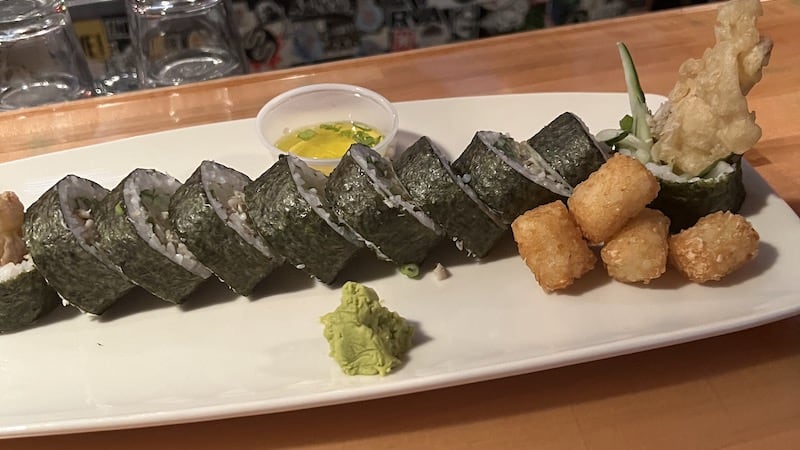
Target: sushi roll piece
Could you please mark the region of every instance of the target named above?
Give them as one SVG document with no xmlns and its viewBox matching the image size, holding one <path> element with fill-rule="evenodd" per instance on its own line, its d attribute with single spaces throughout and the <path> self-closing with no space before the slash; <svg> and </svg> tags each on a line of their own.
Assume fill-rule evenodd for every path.
<svg viewBox="0 0 800 450">
<path fill-rule="evenodd" d="M 420 264 L 426 257 L 431 249 L 441 241 L 442 231 L 431 218 L 412 201 L 411 196 L 395 174 L 391 162 L 367 146 L 355 143 L 349 149 L 330 176 L 326 196 L 335 215 L 363 239 L 379 258 L 393 262 L 397 265 Z"/>
<path fill-rule="evenodd" d="M 399 179 L 409 192 L 415 203 L 436 222 L 455 243 L 457 247 L 479 258 L 485 256 L 501 236 L 509 229 L 478 197 L 476 193 L 455 174 L 443 153 L 426 137 L 422 137 L 400 155 L 394 162 L 395 171 Z"/>
<path fill-rule="evenodd" d="M 570 112 L 565 112 L 557 117 L 532 137 L 527 140 L 527 144 L 539 154 L 549 166 L 559 173 L 570 186 L 575 187 L 601 166 L 608 158 L 606 148 L 598 142 L 579 117 Z"/>
<path fill-rule="evenodd" d="M 743 180 L 741 157 L 737 155 L 728 161 L 719 161 L 709 173 L 698 177 L 689 177 L 675 174 L 669 166 L 652 162 L 646 164 L 647 168 L 653 173 L 660 184 L 659 196 L 652 202 L 651 207 L 659 210 L 671 218 L 670 230 L 675 233 L 693 226 L 701 218 L 711 213 L 720 211 L 739 212 L 746 196 Z"/>
<path fill-rule="evenodd" d="M 186 296 L 211 275 L 211 271 L 199 262 L 191 252 L 179 239 L 169 222 L 169 199 L 182 184 L 175 178 L 155 170 L 139 168 L 134 170 L 119 183 L 97 207 L 97 229 L 99 238 L 96 245 L 130 280 L 161 299 L 177 304 L 183 302 Z"/>
<path fill-rule="evenodd" d="M 571 188 L 562 177 L 547 164 L 538 153 L 525 143 L 519 143 L 503 133 L 489 131 L 479 131 L 474 136 L 471 142 L 458 158 L 452 164 L 454 171 L 461 177 L 462 181 L 473 189 L 480 199 L 496 213 L 504 224 L 510 225 L 513 220 L 526 211 L 536 207 L 559 199 L 563 200 L 571 195 Z"/>
<path fill-rule="evenodd" d="M 0 267 L 0 333 L 18 330 L 31 324 L 57 307 L 61 301 L 56 291 L 49 287 L 44 279 L 36 268 L 29 254 L 26 254 L 19 263 L 8 263 Z"/>
<path fill-rule="evenodd" d="M 47 191 L 27 209 L 23 226 L 23 237 L 32 259 L 38 270 L 50 286 L 55 289 L 65 302 L 87 313 L 100 315 L 134 286 L 108 258 L 98 248 L 96 208 L 108 195 L 109 191 L 91 180 L 68 174 Z"/>
<path fill-rule="evenodd" d="M 22 238 L 22 226 L 24 219 L 24 207 L 14 192 L 7 191 L 0 194 L 0 333 L 18 330 L 27 326 L 54 309 L 60 302 L 57 293 L 47 285 L 44 279 L 35 267 Z"/>
<path fill-rule="evenodd" d="M 203 161 L 185 183 L 171 196 L 169 210 L 170 221 L 181 240 L 200 262 L 211 270 L 236 293 L 246 296 L 250 294 L 257 284 L 284 262 L 283 258 L 277 255 L 252 227 L 244 207 L 244 187 L 251 182 L 249 177 L 231 168 L 212 161 Z"/>
<path fill-rule="evenodd" d="M 763 75 L 763 69 L 769 62 L 773 44 L 772 40 L 760 34 L 756 26 L 758 17 L 763 13 L 757 0 L 741 0 L 724 4 L 718 11 L 717 29 L 729 31 L 717 34 L 717 43 L 704 52 L 701 58 L 687 60 L 681 66 L 675 86 L 654 114 L 650 112 L 630 52 L 623 43 L 618 43 L 632 113 L 620 121 L 620 129 L 600 130 L 597 136 L 620 152 L 636 157 L 656 176 L 660 184 L 660 193 L 651 206 L 664 212 L 671 220 L 670 230 L 675 233 L 693 226 L 700 218 L 719 211 L 738 212 L 745 198 L 745 188 L 742 178 L 742 155 L 757 143 L 763 133 L 755 121 L 756 116 L 748 107 L 746 96 Z M 731 43 L 736 43 L 736 51 L 731 51 Z"/>
<path fill-rule="evenodd" d="M 326 284 L 331 284 L 346 264 L 364 245 L 351 230 L 339 224 L 329 209 L 324 194 L 328 188 L 327 179 L 322 173 L 311 168 L 298 158 L 290 155 L 281 155 L 277 162 L 244 188 L 246 209 L 258 233 L 280 254 L 291 264 Z"/>
</svg>

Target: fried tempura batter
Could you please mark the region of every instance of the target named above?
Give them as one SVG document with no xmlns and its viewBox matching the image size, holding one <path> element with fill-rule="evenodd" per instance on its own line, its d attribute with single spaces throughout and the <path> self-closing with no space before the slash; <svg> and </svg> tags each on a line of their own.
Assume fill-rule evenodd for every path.
<svg viewBox="0 0 800 450">
<path fill-rule="evenodd" d="M 607 242 L 601 251 L 601 258 L 606 267 L 608 274 L 616 280 L 629 283 L 642 282 L 646 284 L 662 275 L 666 269 L 668 249 L 667 239 L 669 234 L 670 219 L 658 210 L 646 208 L 639 214 L 626 223 L 624 227 Z"/>
<path fill-rule="evenodd" d="M 757 17 L 763 14 L 759 0 L 732 0 L 720 5 L 715 29 L 716 43 L 714 47 L 705 51 L 701 59 L 689 59 L 679 68 L 679 78 L 668 99 L 655 114 L 652 126 L 656 141 L 652 149 L 653 159 L 672 165 L 676 173 L 698 176 L 716 162 L 734 153 L 741 154 L 753 146 L 761 137 L 761 129 L 755 122 L 755 114 L 750 112 L 745 96 L 762 77 L 762 68 L 768 64 L 773 43 L 769 38 L 760 35 L 756 27 Z"/>
<path fill-rule="evenodd" d="M 512 222 L 512 232 L 522 258 L 534 275 L 537 281 L 544 290 L 548 292 L 566 288 L 596 265 L 596 256 L 582 238 L 580 231 L 565 205 L 559 200 L 528 211 Z"/>
<path fill-rule="evenodd" d="M 728 212 L 716 212 L 703 217 L 693 226 L 669 238 L 669 263 L 692 281 L 700 283 L 719 280 L 743 266 L 758 255 L 759 236 L 750 223 L 742 216 Z"/>
<path fill-rule="evenodd" d="M 22 227 L 24 219 L 24 207 L 14 192 L 7 191 L 0 193 L 0 265 L 4 265 L 8 263 L 20 263 L 27 252 L 22 236 Z"/>
</svg>

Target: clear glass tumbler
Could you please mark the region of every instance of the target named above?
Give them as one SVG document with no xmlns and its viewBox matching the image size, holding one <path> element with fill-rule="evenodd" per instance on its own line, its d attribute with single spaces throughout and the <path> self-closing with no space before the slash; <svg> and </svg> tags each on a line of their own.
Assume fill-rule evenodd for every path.
<svg viewBox="0 0 800 450">
<path fill-rule="evenodd" d="M 92 96 L 94 92 L 94 83 L 85 57 L 73 28 L 64 0 L 0 0 L 0 110 L 8 110 L 70 100 Z"/>
<path fill-rule="evenodd" d="M 247 73 L 247 65 L 237 30 L 233 21 L 233 10 L 228 0 L 126 0 L 131 38 L 134 51 L 139 82 L 142 87 L 171 86 Z"/>
</svg>

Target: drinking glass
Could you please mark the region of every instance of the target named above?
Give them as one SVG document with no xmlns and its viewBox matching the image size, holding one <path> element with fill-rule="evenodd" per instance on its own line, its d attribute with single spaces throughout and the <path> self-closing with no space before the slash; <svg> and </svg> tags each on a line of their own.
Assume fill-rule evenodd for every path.
<svg viewBox="0 0 800 450">
<path fill-rule="evenodd" d="M 92 96 L 95 91 L 92 76 L 85 57 L 73 28 L 64 0 L 1 0 L 0 5 L 0 110 L 8 110 Z"/>
<path fill-rule="evenodd" d="M 171 86 L 247 73 L 247 65 L 239 37 L 232 19 L 233 12 L 229 0 L 126 0 L 132 44 L 135 55 L 138 78 L 142 87 Z"/>
</svg>

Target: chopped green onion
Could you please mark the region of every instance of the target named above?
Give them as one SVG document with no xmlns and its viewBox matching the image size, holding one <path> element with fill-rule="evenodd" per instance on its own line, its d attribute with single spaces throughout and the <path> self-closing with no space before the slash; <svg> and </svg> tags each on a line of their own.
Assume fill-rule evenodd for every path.
<svg viewBox="0 0 800 450">
<path fill-rule="evenodd" d="M 309 129 L 307 129 L 302 131 L 297 134 L 297 137 L 302 140 L 307 141 L 311 139 L 316 135 L 316 131 Z"/>
<path fill-rule="evenodd" d="M 379 140 L 362 131 L 357 131 L 353 136 L 354 141 L 357 143 L 371 147 L 372 147 L 379 142 Z"/>
<path fill-rule="evenodd" d="M 342 129 L 338 126 L 334 124 L 326 124 L 328 123 L 320 125 L 320 128 L 323 129 L 337 132 L 341 130 Z"/>
<path fill-rule="evenodd" d="M 170 197 L 167 195 L 162 194 L 153 189 L 140 190 L 140 196 L 142 205 L 146 210 L 152 214 L 168 210 Z"/>
<path fill-rule="evenodd" d="M 398 267 L 399 271 L 404 275 L 410 278 L 415 278 L 419 276 L 420 270 L 418 264 L 405 264 Z"/>
<path fill-rule="evenodd" d="M 142 202 L 146 202 L 149 203 L 154 201 L 155 197 L 155 191 L 149 189 L 145 189 L 140 191 L 140 197 L 142 201 Z"/>
<path fill-rule="evenodd" d="M 619 124 L 621 129 L 626 131 L 631 132 L 633 131 L 633 118 L 631 115 L 627 114 L 619 121 Z"/>
</svg>

